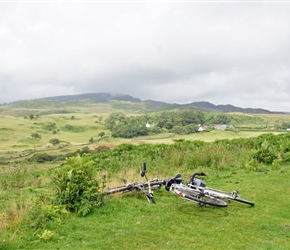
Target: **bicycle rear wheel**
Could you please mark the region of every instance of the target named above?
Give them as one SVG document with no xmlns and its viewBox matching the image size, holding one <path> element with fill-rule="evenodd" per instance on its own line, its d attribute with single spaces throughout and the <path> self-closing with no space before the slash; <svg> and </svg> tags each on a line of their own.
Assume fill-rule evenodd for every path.
<svg viewBox="0 0 290 250">
<path fill-rule="evenodd" d="M 208 205 L 220 207 L 227 207 L 228 205 L 229 204 L 224 201 L 219 199 L 215 199 L 207 197 L 199 197 L 201 198 L 196 197 L 186 194 L 184 197 L 185 199 L 199 203 L 201 205 L 203 204 Z"/>
<path fill-rule="evenodd" d="M 174 185 L 174 193 L 179 196 L 190 201 L 192 201 L 198 203 L 202 205 L 208 205 L 220 207 L 227 207 L 228 205 L 229 204 L 220 199 L 216 198 L 212 198 L 204 195 L 201 191 L 192 189 L 179 184 L 180 185 Z"/>
</svg>

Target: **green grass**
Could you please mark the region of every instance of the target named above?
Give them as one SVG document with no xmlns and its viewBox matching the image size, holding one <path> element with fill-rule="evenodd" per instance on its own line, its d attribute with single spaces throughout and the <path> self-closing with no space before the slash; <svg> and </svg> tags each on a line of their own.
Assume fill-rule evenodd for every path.
<svg viewBox="0 0 290 250">
<path fill-rule="evenodd" d="M 226 131 L 212 130 L 208 132 L 203 132 L 186 135 L 178 135 L 170 133 L 153 135 L 138 137 L 134 137 L 134 141 L 146 143 L 166 143 L 164 144 L 172 143 L 177 139 L 181 139 L 193 141 L 194 140 L 198 140 L 208 142 L 212 142 L 217 140 L 228 139 L 242 138 L 257 137 L 263 134 L 265 134 L 269 133 L 269 131 L 265 132 L 265 131 Z M 273 134 L 278 134 L 282 132 L 280 132 L 270 132 Z"/>
<path fill-rule="evenodd" d="M 14 157 L 35 150 L 57 155 L 63 152 L 72 152 L 87 144 L 91 137 L 97 140 L 101 131 L 110 132 L 103 129 L 103 122 L 106 116 L 115 109 L 107 104 L 95 105 L 84 101 L 79 107 L 71 106 L 65 110 L 74 109 L 74 113 L 42 115 L 35 119 L 24 119 L 22 115 L 38 112 L 44 114 L 50 112 L 49 108 L 44 106 L 38 109 L 33 103 L 23 112 L 20 107 L 13 107 L 21 116 L 0 116 L 0 159 L 11 158 L 5 165 L 0 165 L 0 249 L 159 249 L 191 249 L 195 248 L 212 249 L 290 249 L 289 236 L 290 236 L 289 199 L 290 191 L 288 187 L 290 178 L 289 165 L 277 170 L 269 170 L 272 166 L 264 167 L 264 171 L 227 170 L 207 169 L 208 174 L 207 181 L 208 186 L 227 191 L 238 189 L 244 198 L 256 202 L 254 207 L 233 202 L 226 208 L 218 208 L 212 207 L 200 208 L 197 204 L 185 201 L 164 190 L 155 193 L 156 205 L 148 203 L 144 195 L 132 194 L 107 198 L 106 205 L 97 209 L 89 216 L 82 218 L 74 214 L 61 217 L 59 221 L 49 222 L 44 227 L 55 235 L 46 241 L 38 237 L 44 234 L 44 228 L 36 231 L 29 227 L 28 214 L 37 198 L 52 194 L 52 184 L 46 170 L 56 167 L 59 163 L 47 164 L 29 164 L 25 162 L 13 162 Z M 266 132 L 256 131 L 213 131 L 182 136 L 169 134 L 139 137 L 134 140 L 118 138 L 104 138 L 93 146 L 111 144 L 118 145 L 124 143 L 173 143 L 173 139 L 212 141 L 223 139 L 254 137 Z M 149 169 L 149 177 L 169 177 L 180 171 L 187 180 L 193 169 L 171 169 L 162 170 Z M 110 183 L 121 184 L 120 179 L 126 177 L 121 173 L 109 173 L 108 176 L 113 176 Z M 179 155 L 169 155 L 172 165 L 178 166 Z M 274 123 L 274 119 L 289 119 L 289 115 L 281 117 L 262 115 Z M 57 137 L 63 144 L 54 146 L 47 142 Z M 41 135 L 41 139 L 32 139 L 31 134 L 36 132 Z M 63 130 L 66 124 L 72 125 L 73 130 Z M 140 179 L 134 171 L 132 181 Z M 49 129 L 58 130 L 55 135 Z M 98 121 L 98 117 L 103 117 L 103 121 Z M 2 106 L 0 112 L 4 112 Z M 137 106 L 135 112 L 139 111 Z"/>
<path fill-rule="evenodd" d="M 183 200 L 163 189 L 154 193 L 157 204 L 148 203 L 144 194 L 130 194 L 107 197 L 106 205 L 97 209 L 90 215 L 84 218 L 71 214 L 57 222 L 47 223 L 47 229 L 53 232 L 54 236 L 46 242 L 40 239 L 37 235 L 42 235 L 44 230 L 40 230 L 36 233 L 32 230 L 25 228 L 23 232 L 11 242 L 2 245 L 2 249 L 130 249 L 134 248 L 141 249 L 191 249 L 195 248 L 210 249 L 290 249 L 289 239 L 290 235 L 289 202 L 290 191 L 288 187 L 290 178 L 289 165 L 282 169 L 262 172 L 249 172 L 242 170 L 233 172 L 227 171 L 221 171 L 218 177 L 213 173 L 208 176 L 207 182 L 208 186 L 228 191 L 238 188 L 244 198 L 255 202 L 255 207 L 232 201 L 227 208 L 208 207 L 202 208 L 195 203 Z"/>
<path fill-rule="evenodd" d="M 48 153 L 56 148 L 49 144 L 50 139 L 56 138 L 71 145 L 71 151 L 74 151 L 90 141 L 91 136 L 96 140 L 100 138 L 99 133 L 104 130 L 106 134 L 111 133 L 104 129 L 103 123 L 99 123 L 98 118 L 103 116 L 103 121 L 107 115 L 99 114 L 81 114 L 75 113 L 73 114 L 68 114 L 39 116 L 37 119 L 24 119 L 23 117 L 1 116 L 0 119 L 1 123 L 0 128 L 0 139 L 1 143 L 0 148 L 0 158 L 15 157 L 22 154 L 26 150 L 40 150 Z M 40 139 L 33 139 L 30 135 L 37 132 L 41 137 Z M 52 132 L 56 130 L 56 134 Z"/>
<path fill-rule="evenodd" d="M 138 137 L 133 139 L 113 138 L 108 137 L 99 141 L 99 133 L 103 131 L 110 137 L 110 132 L 104 128 L 104 121 L 108 114 L 100 113 L 92 113 L 88 114 L 84 113 L 71 113 L 69 114 L 55 114 L 39 116 L 37 119 L 24 119 L 24 117 L 6 116 L 0 116 L 1 125 L 0 126 L 0 159 L 14 157 L 24 154 L 25 151 L 30 150 L 42 151 L 47 153 L 51 153 L 59 148 L 49 144 L 49 140 L 56 138 L 63 142 L 67 143 L 66 148 L 73 152 L 89 142 L 90 138 L 93 138 L 97 146 L 106 143 L 116 144 L 125 143 L 146 143 L 151 144 L 162 143 L 171 144 L 175 139 L 196 140 L 200 140 L 209 142 L 221 139 L 228 139 L 254 137 L 268 132 L 262 131 L 214 131 L 198 133 L 187 135 L 175 135 L 170 133 Z M 41 139 L 32 139 L 30 135 L 36 133 L 41 135 Z M 101 123 L 99 120 L 101 117 Z"/>
</svg>

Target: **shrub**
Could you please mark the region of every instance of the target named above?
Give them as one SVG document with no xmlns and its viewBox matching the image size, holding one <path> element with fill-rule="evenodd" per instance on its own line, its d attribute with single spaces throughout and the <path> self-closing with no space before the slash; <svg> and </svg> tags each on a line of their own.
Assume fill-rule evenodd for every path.
<svg viewBox="0 0 290 250">
<path fill-rule="evenodd" d="M 60 143 L 60 140 L 56 138 L 52 138 L 54 139 L 49 140 L 50 143 L 54 145 L 56 145 Z"/>
<path fill-rule="evenodd" d="M 69 158 L 61 167 L 56 169 L 51 173 L 51 177 L 56 187 L 55 202 L 56 205 L 65 205 L 68 210 L 72 212 L 77 212 L 79 215 L 84 216 L 88 214 L 92 211 L 94 207 L 103 205 L 103 194 L 99 191 L 100 185 L 100 179 L 97 173 L 97 169 L 94 165 L 94 162 L 90 160 L 89 156 L 85 155 L 83 156 L 77 155 L 77 156 Z M 104 180 L 102 183 L 102 188 L 104 188 Z"/>
<path fill-rule="evenodd" d="M 37 139 L 41 139 L 41 135 L 37 133 L 32 133 L 31 136 L 32 138 Z"/>
<path fill-rule="evenodd" d="M 41 163 L 44 162 L 48 162 L 53 161 L 55 157 L 46 153 L 41 153 L 43 154 L 36 154 L 31 157 L 28 161 L 31 162 L 37 162 Z"/>
</svg>

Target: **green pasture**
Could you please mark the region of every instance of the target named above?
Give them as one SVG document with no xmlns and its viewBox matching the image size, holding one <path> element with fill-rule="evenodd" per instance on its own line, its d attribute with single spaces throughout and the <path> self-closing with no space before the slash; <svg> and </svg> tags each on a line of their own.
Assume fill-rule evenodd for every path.
<svg viewBox="0 0 290 250">
<path fill-rule="evenodd" d="M 191 249 L 195 248 L 216 249 L 290 249 L 289 239 L 290 235 L 289 198 L 290 193 L 289 184 L 290 177 L 289 164 L 276 170 L 266 167 L 262 171 L 226 170 L 217 172 L 209 170 L 206 180 L 208 186 L 227 191 L 238 189 L 244 198 L 255 202 L 255 207 L 231 201 L 227 208 L 207 207 L 201 208 L 198 204 L 183 200 L 164 189 L 154 192 L 156 204 L 148 203 L 143 193 L 132 193 L 107 197 L 104 206 L 95 209 L 93 213 L 86 217 L 80 217 L 74 214 L 68 214 L 53 222 L 48 222 L 46 228 L 35 231 L 27 225 L 22 225 L 11 241 L 7 233 L 1 234 L 0 249 L 130 249 L 134 248 L 143 249 Z M 25 203 L 25 197 L 34 195 L 25 188 L 11 193 L 13 197 L 17 197 Z M 44 192 L 51 185 L 44 183 L 37 188 L 38 192 Z M 154 170 L 149 168 L 148 177 L 169 177 L 171 176 L 155 176 Z M 121 184 L 119 172 L 115 184 Z M 1 203 L 1 209 L 7 209 L 8 204 Z M 142 180 L 136 174 L 135 181 Z M 189 172 L 184 171 L 184 176 L 188 176 Z M 182 168 L 175 171 L 182 173 Z M 1 197 L 6 196 L 5 191 Z"/>
<path fill-rule="evenodd" d="M 234 160 L 222 168 L 225 159 L 219 156 L 226 147 L 221 147 L 213 152 L 210 146 L 205 149 L 187 154 L 191 161 L 195 162 L 196 155 L 200 152 L 205 161 L 209 159 L 221 159 L 221 162 L 212 161 L 201 166 L 188 166 L 182 162 L 185 158 L 180 152 L 184 153 L 183 148 L 178 151 L 167 149 L 163 152 L 153 144 L 170 144 L 180 140 L 213 142 L 217 140 L 256 137 L 269 132 L 256 129 L 262 124 L 243 124 L 244 127 L 255 128 L 250 130 L 222 131 L 215 130 L 187 135 L 178 135 L 167 133 L 137 137 L 131 139 L 111 138 L 110 131 L 104 129 L 104 120 L 112 112 L 125 110 L 126 114 L 137 115 L 143 110 L 142 106 L 133 106 L 129 103 L 95 104 L 87 101 L 62 105 L 48 102 L 39 107 L 37 102 L 32 101 L 12 106 L 0 106 L 0 249 L 166 249 L 191 249 L 195 248 L 214 249 L 290 249 L 290 228 L 289 203 L 290 165 L 277 160 L 274 164 L 253 166 L 245 163 L 242 167 L 235 168 L 235 164 L 247 156 L 235 150 L 226 152 L 228 160 Z M 148 165 L 148 177 L 168 178 L 179 172 L 188 180 L 193 171 L 205 170 L 208 175 L 205 180 L 210 187 L 228 191 L 238 189 L 244 198 L 256 202 L 254 207 L 232 201 L 227 208 L 206 207 L 201 209 L 197 204 L 185 201 L 163 189 L 154 193 L 157 204 L 148 203 L 144 195 L 135 193 L 106 197 L 104 205 L 95 209 L 92 213 L 84 218 L 72 213 L 63 213 L 59 211 L 50 211 L 50 220 L 44 223 L 43 228 L 34 228 L 33 223 L 41 218 L 41 206 L 47 205 L 55 190 L 48 171 L 60 167 L 62 162 L 42 163 L 26 161 L 24 156 L 30 152 L 41 152 L 58 155 L 74 151 L 87 146 L 93 148 L 103 145 L 113 146 L 124 144 L 152 144 L 147 151 L 149 157 L 156 153 L 156 157 L 149 158 L 154 166 Z M 120 150 L 118 155 L 113 155 L 101 163 L 109 168 L 103 170 L 107 176 L 107 187 L 121 185 L 124 178 L 130 182 L 142 180 L 134 163 L 146 161 L 140 153 L 133 154 Z M 276 122 L 290 121 L 290 115 L 274 114 L 260 114 L 267 126 L 274 128 Z M 60 144 L 54 145 L 49 141 L 56 138 L 60 140 Z M 99 132 L 105 132 L 105 136 L 100 138 Z M 35 133 L 39 134 L 40 138 L 31 137 Z M 37 201 L 41 204 L 37 211 Z M 282 133 L 273 131 L 273 135 Z M 288 145 L 284 140 L 284 148 Z M 32 113 L 34 118 L 28 118 Z"/>
<path fill-rule="evenodd" d="M 100 137 L 98 134 L 102 131 L 109 132 L 105 131 L 102 123 L 106 116 L 102 114 L 78 114 L 74 113 L 74 114 L 49 115 L 41 116 L 31 119 L 22 117 L 6 116 L 0 116 L 0 157 L 2 158 L 16 156 L 23 154 L 28 150 L 47 151 L 56 150 L 65 147 L 69 147 L 71 150 L 89 143 L 90 137 L 97 141 Z M 54 147 L 48 142 L 55 137 L 61 141 L 61 144 Z M 30 136 L 34 133 L 40 134 L 41 138 L 33 138 Z"/>
<path fill-rule="evenodd" d="M 202 132 L 186 135 L 182 135 L 170 134 L 170 133 L 138 137 L 137 137 L 132 140 L 136 142 L 151 143 L 166 143 L 164 144 L 173 143 L 175 139 L 176 140 L 188 140 L 192 141 L 195 140 L 199 140 L 207 142 L 212 142 L 217 140 L 228 139 L 247 138 L 252 137 L 256 137 L 265 134 L 269 133 L 270 132 L 260 131 L 226 131 L 212 130 L 208 132 Z M 271 132 L 274 134 L 279 134 L 283 132 L 281 132 Z"/>
<path fill-rule="evenodd" d="M 187 135 L 177 135 L 169 133 L 137 137 L 132 139 L 114 138 L 110 138 L 110 131 L 104 128 L 104 121 L 109 113 L 91 113 L 77 113 L 61 114 L 39 115 L 32 119 L 27 117 L 11 116 L 0 116 L 0 159 L 17 157 L 32 151 L 40 151 L 53 154 L 64 151 L 71 152 L 85 146 L 89 146 L 96 147 L 108 143 L 112 144 L 131 143 L 146 143 L 150 144 L 163 143 L 167 144 L 179 139 L 190 140 L 214 141 L 221 139 L 226 139 L 256 137 L 269 131 L 221 131 L 213 130 L 209 132 L 204 132 Z M 52 145 L 49 141 L 56 138 L 62 142 L 58 145 Z M 30 136 L 34 133 L 40 134 L 41 138 L 33 138 Z M 99 132 L 105 132 L 105 137 L 100 139 Z M 89 143 L 91 137 L 95 142 Z M 88 112 L 88 107 L 85 108 Z"/>
</svg>

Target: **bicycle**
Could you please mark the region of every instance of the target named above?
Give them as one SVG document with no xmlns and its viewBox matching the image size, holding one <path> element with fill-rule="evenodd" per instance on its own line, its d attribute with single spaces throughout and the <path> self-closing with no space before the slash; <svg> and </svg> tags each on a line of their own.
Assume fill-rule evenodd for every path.
<svg viewBox="0 0 290 250">
<path fill-rule="evenodd" d="M 206 183 L 199 179 L 194 176 L 206 176 L 206 174 L 202 172 L 200 173 L 196 173 L 192 175 L 188 184 L 189 187 L 195 190 L 200 190 L 205 196 L 210 197 L 214 197 L 219 199 L 228 200 L 228 201 L 231 200 L 247 204 L 253 206 L 254 206 L 254 202 L 246 200 L 241 198 L 241 195 L 238 190 L 234 190 L 231 192 L 227 192 L 212 188 L 206 187 Z"/>
<path fill-rule="evenodd" d="M 228 203 L 224 201 L 224 199 L 229 200 L 233 200 L 248 204 L 253 206 L 254 204 L 253 202 L 246 200 L 240 198 L 240 195 L 236 189 L 231 193 L 227 193 L 223 191 L 206 187 L 206 183 L 195 176 L 199 175 L 200 176 L 207 176 L 203 173 L 196 173 L 192 175 L 192 176 L 187 186 L 183 184 L 185 182 L 179 180 L 182 179 L 180 174 L 178 174 L 174 177 L 168 180 L 165 185 L 165 189 L 172 192 L 182 198 L 190 201 L 198 203 L 199 205 L 203 207 L 207 205 L 215 206 L 220 207 L 227 207 Z"/>
<path fill-rule="evenodd" d="M 197 203 L 201 206 L 204 207 L 205 205 L 209 205 L 221 207 L 225 207 L 229 205 L 228 204 L 222 200 L 214 197 L 208 197 L 203 194 L 202 190 L 198 189 L 194 189 L 183 184 L 184 180 L 180 181 L 180 177 L 182 179 L 180 174 L 177 174 L 175 177 L 167 181 L 165 185 L 165 189 L 186 200 Z"/>
<path fill-rule="evenodd" d="M 143 165 L 143 169 L 142 171 L 140 167 L 140 173 L 141 177 L 145 177 L 146 181 L 147 182 L 140 182 L 128 183 L 124 183 L 124 185 L 111 188 L 108 189 L 104 194 L 109 195 L 117 193 L 124 193 L 134 191 L 141 192 L 139 191 L 144 192 L 146 197 L 149 202 L 151 201 L 152 203 L 156 204 L 156 202 L 154 198 L 153 190 L 158 190 L 160 189 L 163 184 L 164 186 L 165 181 L 156 178 L 150 181 L 148 179 L 146 174 L 147 172 L 146 164 L 144 161 Z"/>
</svg>

